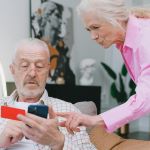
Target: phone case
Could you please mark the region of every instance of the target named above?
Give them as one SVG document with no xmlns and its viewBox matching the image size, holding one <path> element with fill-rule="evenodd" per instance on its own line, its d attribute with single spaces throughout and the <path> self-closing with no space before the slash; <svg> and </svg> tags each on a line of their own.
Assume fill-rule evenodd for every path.
<svg viewBox="0 0 150 150">
<path fill-rule="evenodd" d="M 48 106 L 47 105 L 43 105 L 39 104 L 40 105 L 29 105 L 28 108 L 28 113 L 30 113 L 36 115 L 40 117 L 47 118 L 48 114 Z"/>
</svg>

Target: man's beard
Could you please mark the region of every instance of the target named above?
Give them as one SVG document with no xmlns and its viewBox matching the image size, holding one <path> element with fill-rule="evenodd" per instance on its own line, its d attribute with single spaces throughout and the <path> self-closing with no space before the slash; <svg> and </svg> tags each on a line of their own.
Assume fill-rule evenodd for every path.
<svg viewBox="0 0 150 150">
<path fill-rule="evenodd" d="M 40 96 L 41 94 L 42 96 L 43 90 L 41 88 L 39 89 L 40 88 L 36 89 L 32 89 L 34 90 L 28 89 L 27 89 L 23 88 L 25 89 L 20 89 L 20 93 L 23 97 L 28 98 L 36 98 Z"/>
</svg>

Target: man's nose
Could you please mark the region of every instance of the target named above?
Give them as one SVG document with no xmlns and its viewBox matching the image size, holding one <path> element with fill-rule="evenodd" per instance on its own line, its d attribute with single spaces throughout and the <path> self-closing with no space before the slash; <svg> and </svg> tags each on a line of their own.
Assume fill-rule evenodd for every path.
<svg viewBox="0 0 150 150">
<path fill-rule="evenodd" d="M 36 69 L 35 65 L 32 65 L 29 67 L 28 74 L 29 75 L 33 77 L 36 75 Z"/>
</svg>

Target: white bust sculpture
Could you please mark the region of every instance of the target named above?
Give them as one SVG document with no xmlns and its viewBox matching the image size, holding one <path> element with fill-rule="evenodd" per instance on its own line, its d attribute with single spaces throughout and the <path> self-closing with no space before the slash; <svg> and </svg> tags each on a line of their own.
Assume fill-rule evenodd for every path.
<svg viewBox="0 0 150 150">
<path fill-rule="evenodd" d="M 90 58 L 85 58 L 87 59 L 83 59 L 80 63 L 80 73 L 81 71 L 80 85 L 92 85 L 94 80 L 93 75 L 94 70 L 95 72 L 95 67 L 96 61 L 94 59 Z"/>
</svg>

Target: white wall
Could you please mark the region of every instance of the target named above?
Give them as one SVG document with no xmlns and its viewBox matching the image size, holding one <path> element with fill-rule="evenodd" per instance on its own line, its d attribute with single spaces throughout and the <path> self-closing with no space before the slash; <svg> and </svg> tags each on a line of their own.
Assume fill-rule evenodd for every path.
<svg viewBox="0 0 150 150">
<path fill-rule="evenodd" d="M 1 10 L 0 16 L 1 20 L 0 37 L 1 44 L 0 45 L 0 59 L 5 69 L 4 69 L 6 77 L 6 81 L 11 81 L 13 80 L 11 75 L 9 71 L 9 65 L 11 61 L 11 57 L 13 53 L 15 45 L 18 41 L 19 40 L 26 37 L 29 37 L 29 0 L 12 0 L 14 1 L 8 0 L 1 0 L 0 10 Z M 90 38 L 88 34 L 83 28 L 78 18 L 74 9 L 79 1 L 75 0 L 69 0 L 69 4 L 67 0 L 54 0 L 54 1 L 65 5 L 71 7 L 74 11 L 74 16 L 73 20 L 74 24 L 74 45 L 72 51 L 72 56 L 71 65 L 75 73 L 77 71 L 76 76 L 78 77 L 78 70 L 79 62 L 84 58 L 91 57 L 96 59 L 99 64 L 100 60 L 104 58 L 104 51 L 100 51 L 99 49 L 100 49 L 98 45 L 94 44 L 92 43 L 94 43 Z M 99 71 L 96 72 L 99 74 Z M 98 55 L 96 54 L 94 53 L 98 53 Z M 94 76 L 98 76 L 100 75 L 96 75 Z M 77 80 L 78 83 L 78 78 Z"/>
<path fill-rule="evenodd" d="M 21 39 L 29 36 L 29 1 L 27 0 L 1 0 L 0 9 L 0 50 L 0 59 L 4 68 L 5 73 L 7 82 L 8 81 L 11 81 L 12 79 L 11 75 L 9 71 L 9 65 L 11 61 L 11 57 L 13 53 L 14 47 L 16 42 Z"/>
<path fill-rule="evenodd" d="M 76 11 L 76 7 L 80 0 L 69 0 L 69 3 L 68 0 L 52 0 L 54 1 L 64 5 L 72 8 L 74 12 L 73 20 L 74 36 L 74 43 L 73 48 L 71 51 L 71 67 L 76 75 L 76 83 L 79 84 L 79 76 L 80 78 L 79 65 L 80 61 L 85 58 L 94 58 L 97 62 L 97 69 L 94 76 L 95 76 L 95 80 L 94 85 L 101 85 L 102 81 L 101 79 L 100 66 L 100 61 L 103 61 L 105 58 L 105 51 L 93 41 L 91 39 L 88 32 L 84 29 L 82 24 L 81 21 L 77 15 Z"/>
</svg>

